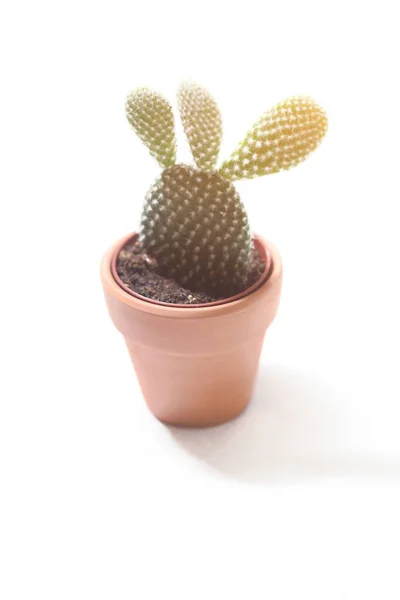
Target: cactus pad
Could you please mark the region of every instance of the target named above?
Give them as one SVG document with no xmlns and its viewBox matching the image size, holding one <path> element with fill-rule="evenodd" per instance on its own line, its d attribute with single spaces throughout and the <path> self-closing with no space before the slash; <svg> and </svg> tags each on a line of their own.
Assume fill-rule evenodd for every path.
<svg viewBox="0 0 400 600">
<path fill-rule="evenodd" d="M 186 165 L 175 165 L 165 170 L 151 187 L 146 197 L 141 223 L 141 240 L 149 254 L 157 259 L 162 274 L 175 280 L 194 291 L 201 290 L 217 295 L 230 290 L 232 294 L 245 288 L 249 274 L 249 263 L 252 252 L 252 243 L 247 216 L 239 196 L 232 184 L 216 172 L 202 171 Z"/>
<path fill-rule="evenodd" d="M 183 126 L 196 164 L 199 169 L 210 170 L 214 169 L 217 161 L 222 137 L 222 122 L 220 112 L 215 101 L 207 90 L 197 84 L 185 82 L 178 88 L 178 105 Z"/>
<path fill-rule="evenodd" d="M 229 180 L 252 178 L 291 168 L 307 158 L 310 153 L 315 150 L 326 133 L 327 127 L 327 118 L 325 112 L 310 97 L 291 97 L 280 103 L 265 113 L 261 117 L 250 130 L 244 140 L 228 160 L 224 162 L 220 169 L 221 174 Z"/>
<path fill-rule="evenodd" d="M 138 136 L 145 144 L 149 149 L 151 154 L 163 168 L 167 168 L 175 163 L 176 153 L 176 146 L 173 111 L 169 102 L 158 93 L 145 88 L 139 88 L 128 95 L 126 102 L 126 117 Z"/>
</svg>

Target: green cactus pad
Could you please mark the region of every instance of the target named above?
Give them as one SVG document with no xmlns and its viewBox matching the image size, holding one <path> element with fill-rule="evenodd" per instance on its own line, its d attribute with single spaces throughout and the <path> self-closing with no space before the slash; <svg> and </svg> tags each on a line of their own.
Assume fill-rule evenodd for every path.
<svg viewBox="0 0 400 600">
<path fill-rule="evenodd" d="M 176 153 L 176 146 L 174 120 L 172 108 L 168 101 L 158 93 L 145 88 L 139 88 L 128 95 L 126 102 L 126 117 L 138 136 L 149 149 L 151 154 L 163 168 L 167 168 L 175 163 Z"/>
<path fill-rule="evenodd" d="M 307 158 L 310 153 L 314 151 L 321 141 L 327 131 L 327 118 L 323 109 L 310 98 L 301 96 L 288 98 L 265 113 L 261 117 L 250 130 L 243 141 L 229 159 L 223 163 L 219 171 L 223 176 L 230 180 L 248 179 L 269 174 L 293 167 Z"/>
<path fill-rule="evenodd" d="M 222 122 L 220 112 L 215 101 L 207 90 L 196 84 L 189 82 L 185 82 L 178 88 L 178 105 L 183 126 L 196 164 L 198 168 L 206 170 L 214 170 L 217 161 L 222 137 Z"/>
<path fill-rule="evenodd" d="M 186 165 L 176 165 L 166 169 L 151 187 L 146 197 L 141 223 L 141 239 L 148 253 L 157 259 L 162 275 L 174 279 L 193 291 L 201 290 L 217 295 L 229 291 L 233 293 L 245 289 L 249 274 L 249 263 L 252 252 L 252 243 L 247 216 L 239 196 L 233 185 L 218 173 L 202 171 Z"/>
</svg>

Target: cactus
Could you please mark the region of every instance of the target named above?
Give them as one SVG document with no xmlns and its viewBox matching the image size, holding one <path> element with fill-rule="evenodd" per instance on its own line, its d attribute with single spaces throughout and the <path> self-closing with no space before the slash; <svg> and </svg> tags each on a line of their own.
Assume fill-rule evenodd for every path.
<svg viewBox="0 0 400 600">
<path fill-rule="evenodd" d="M 288 98 L 261 116 L 232 155 L 219 169 L 215 170 L 222 134 L 221 118 L 217 105 L 208 92 L 196 84 L 186 83 L 178 89 L 178 104 L 182 122 L 197 167 L 175 163 L 176 147 L 172 107 L 162 96 L 145 88 L 132 92 L 127 98 L 126 111 L 128 120 L 140 138 L 149 148 L 151 153 L 164 169 L 147 193 L 141 219 L 140 238 L 147 252 L 157 260 L 161 274 L 174 279 L 192 291 L 204 291 L 217 297 L 236 293 L 247 288 L 253 264 L 253 248 L 247 215 L 238 193 L 231 181 L 265 175 L 295 166 L 302 161 L 318 146 L 327 129 L 327 119 L 323 110 L 309 97 Z"/>
</svg>

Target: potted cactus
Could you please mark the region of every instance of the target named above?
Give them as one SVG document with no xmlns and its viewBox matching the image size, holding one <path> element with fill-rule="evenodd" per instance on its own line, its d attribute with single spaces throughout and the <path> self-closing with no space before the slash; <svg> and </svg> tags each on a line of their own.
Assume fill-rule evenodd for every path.
<svg viewBox="0 0 400 600">
<path fill-rule="evenodd" d="M 139 230 L 117 242 L 105 255 L 102 262 L 101 273 L 105 297 L 112 320 L 124 337 L 147 404 L 156 417 L 167 423 L 189 426 L 215 425 L 237 416 L 249 403 L 265 333 L 275 316 L 279 303 L 282 274 L 281 260 L 276 247 L 251 232 L 246 212 L 232 181 L 260 176 L 291 168 L 305 159 L 320 143 L 327 129 L 327 119 L 323 110 L 309 97 L 294 97 L 281 102 L 261 116 L 229 159 L 216 168 L 222 133 L 221 116 L 215 100 L 204 88 L 192 83 L 184 83 L 178 90 L 179 112 L 196 166 L 176 164 L 176 145 L 172 107 L 161 95 L 146 88 L 137 89 L 127 97 L 126 114 L 130 124 L 162 168 L 162 173 L 151 186 L 145 198 Z"/>
</svg>

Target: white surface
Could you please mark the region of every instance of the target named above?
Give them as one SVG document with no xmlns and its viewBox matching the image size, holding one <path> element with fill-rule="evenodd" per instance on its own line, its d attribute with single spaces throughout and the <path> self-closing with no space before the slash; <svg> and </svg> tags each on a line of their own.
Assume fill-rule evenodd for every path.
<svg viewBox="0 0 400 600">
<path fill-rule="evenodd" d="M 399 221 L 399 151 L 398 28 L 394 2 L 265 2 L 226 3 L 206 2 L 36 2 L 4 2 L 0 22 L 3 90 L 0 98 L 2 307 L 1 344 L 3 348 L 0 415 L 0 593 L 1 600 L 172 599 L 176 600 L 399 599 L 400 544 Z M 112 327 L 105 309 L 98 274 L 99 259 L 108 245 L 136 227 L 142 197 L 159 169 L 124 121 L 124 94 L 137 85 L 152 84 L 173 99 L 176 83 L 188 76 L 209 86 L 223 110 L 226 135 L 221 157 L 226 157 L 262 110 L 289 94 L 310 93 L 326 107 L 330 117 L 329 136 L 313 158 L 291 172 L 237 184 L 257 230 L 274 241 L 281 251 L 285 267 L 281 311 L 268 336 L 253 404 L 240 420 L 213 431 L 174 431 L 157 423 L 144 407 L 122 339 Z"/>
</svg>

